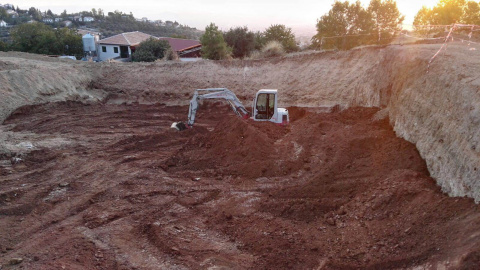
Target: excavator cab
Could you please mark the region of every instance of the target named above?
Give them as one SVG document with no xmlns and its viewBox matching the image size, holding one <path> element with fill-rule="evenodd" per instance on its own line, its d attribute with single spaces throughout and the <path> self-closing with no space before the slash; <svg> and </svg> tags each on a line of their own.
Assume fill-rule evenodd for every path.
<svg viewBox="0 0 480 270">
<path fill-rule="evenodd" d="M 275 110 L 275 94 L 271 93 L 261 93 L 257 95 L 256 106 L 255 105 L 256 110 L 255 119 L 259 120 L 262 119 L 270 119 L 273 117 Z"/>
<path fill-rule="evenodd" d="M 280 124 L 288 124 L 289 120 L 288 110 L 282 108 L 278 108 L 277 103 L 277 90 L 271 89 L 263 89 L 258 91 L 254 100 L 252 108 L 253 116 L 254 121 L 269 121 Z"/>
</svg>

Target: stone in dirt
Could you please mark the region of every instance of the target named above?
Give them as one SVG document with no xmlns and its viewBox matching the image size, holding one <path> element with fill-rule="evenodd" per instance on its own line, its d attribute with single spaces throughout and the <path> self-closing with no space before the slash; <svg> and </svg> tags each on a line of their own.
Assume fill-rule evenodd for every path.
<svg viewBox="0 0 480 270">
<path fill-rule="evenodd" d="M 10 258 L 9 264 L 11 265 L 15 265 L 19 264 L 23 262 L 23 258 L 12 258 L 11 260 Z"/>
</svg>

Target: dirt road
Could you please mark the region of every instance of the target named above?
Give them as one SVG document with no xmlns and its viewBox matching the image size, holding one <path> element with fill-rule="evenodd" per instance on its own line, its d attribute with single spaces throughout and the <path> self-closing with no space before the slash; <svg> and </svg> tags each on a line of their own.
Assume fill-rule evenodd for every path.
<svg viewBox="0 0 480 270">
<path fill-rule="evenodd" d="M 169 128 L 173 121 L 186 118 L 187 108 L 156 105 L 85 105 L 69 102 L 20 108 L 0 127 L 17 150 L 0 157 L 0 263 L 6 269 L 259 269 L 389 269 L 423 267 L 428 268 L 473 269 L 480 264 L 480 208 L 469 198 L 448 198 L 429 176 L 425 163 L 412 144 L 396 137 L 384 113 L 375 108 L 351 108 L 343 112 L 321 113 L 290 107 L 291 125 L 286 128 L 267 123 L 254 123 L 237 118 L 222 104 L 203 106 L 194 129 L 178 132 Z M 12 258 L 24 259 L 20 264 L 10 265 Z"/>
</svg>

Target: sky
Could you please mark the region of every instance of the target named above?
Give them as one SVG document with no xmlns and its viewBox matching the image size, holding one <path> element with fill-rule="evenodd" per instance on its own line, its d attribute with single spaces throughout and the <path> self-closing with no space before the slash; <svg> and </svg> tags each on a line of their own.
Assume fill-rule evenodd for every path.
<svg viewBox="0 0 480 270">
<path fill-rule="evenodd" d="M 0 0 L 2 4 L 10 3 L 23 9 L 27 9 L 32 6 L 44 11 L 50 9 L 55 13 L 59 14 L 66 9 L 68 13 L 102 8 L 105 13 L 117 10 L 126 13 L 132 12 L 136 18 L 146 17 L 151 20 L 165 20 L 177 21 L 181 24 L 203 30 L 212 21 L 224 31 L 236 26 L 246 26 L 251 30 L 262 31 L 273 24 L 283 24 L 293 29 L 296 34 L 314 34 L 317 20 L 331 9 L 334 0 L 244 0 L 240 1 L 218 0 L 138 0 L 132 1 L 104 0 L 100 1 L 96 0 L 71 1 L 59 0 L 20 0 L 14 1 Z M 413 23 L 414 16 L 422 6 L 433 7 L 439 0 L 396 0 L 399 11 L 406 16 L 404 23 L 407 27 Z M 360 0 L 366 8 L 371 0 Z"/>
</svg>

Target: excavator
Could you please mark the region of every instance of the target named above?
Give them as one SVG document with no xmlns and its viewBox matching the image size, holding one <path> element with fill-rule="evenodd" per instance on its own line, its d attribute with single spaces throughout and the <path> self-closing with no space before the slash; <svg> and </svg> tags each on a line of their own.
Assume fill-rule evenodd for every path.
<svg viewBox="0 0 480 270">
<path fill-rule="evenodd" d="M 277 104 L 278 98 L 278 94 L 276 89 L 262 89 L 257 92 L 252 104 L 252 117 L 250 117 L 249 113 L 242 103 L 233 92 L 226 88 L 208 88 L 206 89 L 196 89 L 190 103 L 188 115 L 187 126 L 182 122 L 174 122 L 171 127 L 180 130 L 184 130 L 193 127 L 195 121 L 196 113 L 199 107 L 198 101 L 206 99 L 222 99 L 226 100 L 237 115 L 246 119 L 252 118 L 255 121 L 267 121 L 283 125 L 289 124 L 289 117 L 288 110 L 284 108 L 279 108 Z"/>
</svg>

